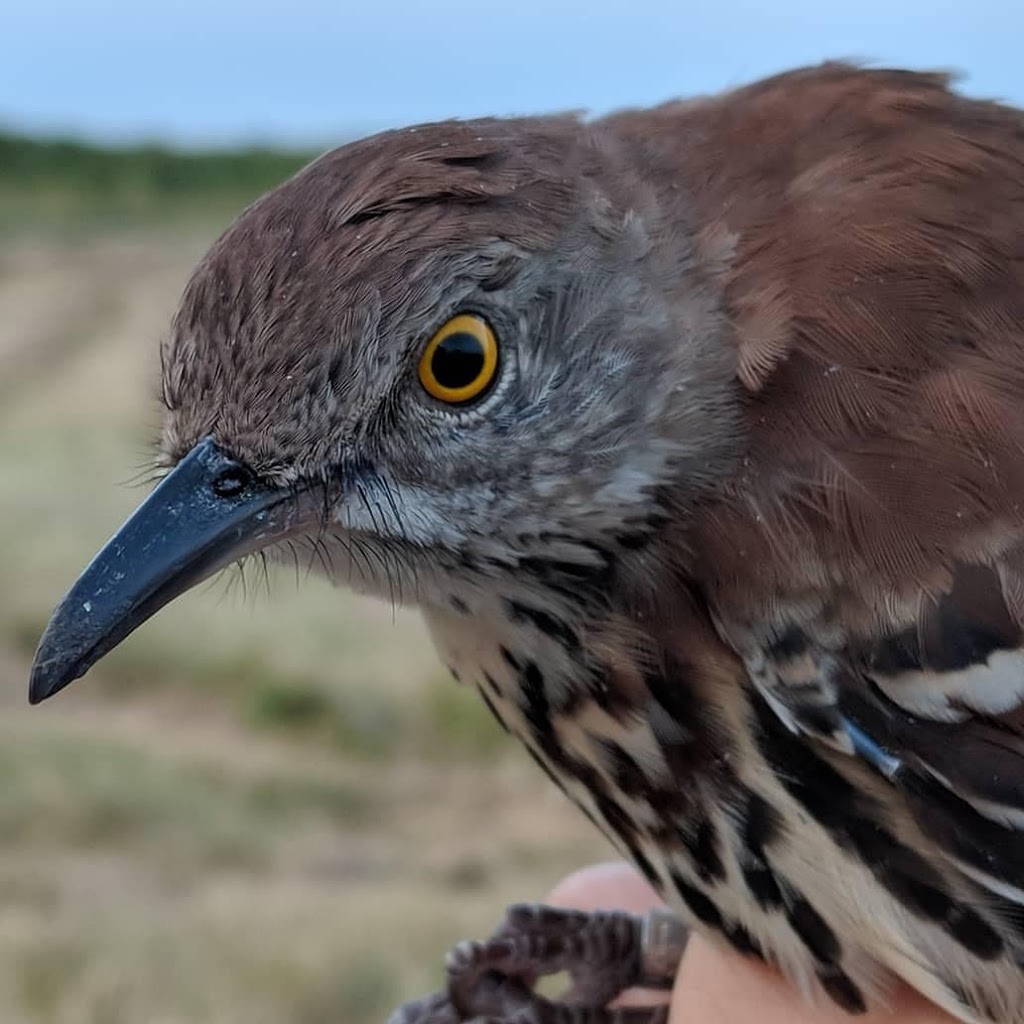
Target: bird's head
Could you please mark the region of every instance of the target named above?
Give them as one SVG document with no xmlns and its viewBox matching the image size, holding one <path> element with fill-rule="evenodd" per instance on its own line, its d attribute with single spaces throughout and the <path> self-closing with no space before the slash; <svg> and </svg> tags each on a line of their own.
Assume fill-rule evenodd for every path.
<svg viewBox="0 0 1024 1024">
<path fill-rule="evenodd" d="M 658 494 L 677 511 L 719 476 L 735 449 L 732 371 L 713 265 L 698 253 L 691 225 L 666 215 L 611 135 L 574 118 L 443 123 L 388 133 L 332 151 L 250 207 L 210 250 L 188 284 L 163 349 L 164 460 L 170 472 L 86 570 L 58 608 L 39 645 L 31 697 L 40 701 L 78 676 L 164 604 L 220 568 L 258 550 L 305 544 L 324 568 L 358 589 L 417 602 L 447 602 L 462 588 L 495 586 L 502 579 L 577 587 L 619 551 L 636 549 L 665 516 Z"/>
</svg>

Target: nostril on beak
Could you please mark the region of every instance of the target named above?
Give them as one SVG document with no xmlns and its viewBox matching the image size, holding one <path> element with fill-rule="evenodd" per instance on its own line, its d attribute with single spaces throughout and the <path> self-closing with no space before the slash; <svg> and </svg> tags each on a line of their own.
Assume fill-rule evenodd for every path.
<svg viewBox="0 0 1024 1024">
<path fill-rule="evenodd" d="M 216 476 L 210 484 L 216 496 L 224 498 L 236 497 L 252 483 L 254 476 L 248 469 L 240 465 L 235 465 L 225 469 Z"/>
</svg>

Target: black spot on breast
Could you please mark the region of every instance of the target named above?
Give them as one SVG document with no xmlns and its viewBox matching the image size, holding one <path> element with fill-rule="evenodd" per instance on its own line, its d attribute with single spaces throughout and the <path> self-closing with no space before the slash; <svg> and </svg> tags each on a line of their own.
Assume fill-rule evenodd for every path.
<svg viewBox="0 0 1024 1024">
<path fill-rule="evenodd" d="M 554 741 L 553 724 L 551 720 L 550 707 L 545 689 L 543 675 L 535 662 L 531 660 L 524 663 L 519 676 L 520 691 L 524 704 L 523 713 L 533 732 L 545 753 L 550 753 L 556 760 L 560 753 Z"/>
<path fill-rule="evenodd" d="M 544 683 L 543 679 L 543 675 L 536 663 L 533 660 L 526 662 L 523 671 L 523 681 L 526 688 L 532 693 L 538 693 L 543 694 Z M 546 704 L 546 697 L 544 697 L 544 703 Z"/>
<path fill-rule="evenodd" d="M 763 950 L 746 928 L 741 925 L 737 924 L 727 928 L 724 933 L 733 948 L 745 955 L 753 955 L 764 961 L 765 957 Z"/>
<path fill-rule="evenodd" d="M 690 849 L 698 845 L 697 837 L 687 836 L 676 824 L 679 815 L 690 808 L 692 801 L 690 796 L 678 786 L 660 786 L 650 780 L 635 759 L 619 745 L 602 737 L 590 735 L 590 739 L 600 752 L 602 761 L 616 788 L 626 795 L 643 802 L 653 809 L 664 824 L 662 838 L 671 844 L 675 841 L 684 848 Z M 718 854 L 713 850 L 707 850 L 706 845 L 701 847 L 698 857 L 707 857 L 709 861 Z M 701 837 L 704 844 L 709 840 L 706 834 Z"/>
<path fill-rule="evenodd" d="M 597 811 L 607 827 L 601 831 L 611 830 L 620 840 L 628 852 L 630 857 L 658 893 L 664 889 L 664 883 L 639 845 L 639 828 L 634 819 L 605 791 L 603 779 L 587 765 L 574 761 L 571 769 L 589 790 Z"/>
<path fill-rule="evenodd" d="M 598 812 L 618 836 L 632 848 L 637 848 L 638 830 L 637 823 L 623 809 L 616 801 L 598 787 L 590 789 Z"/>
<path fill-rule="evenodd" d="M 782 894 L 774 873 L 764 864 L 759 862 L 743 867 L 742 872 L 747 889 L 763 909 L 773 909 L 782 905 Z"/>
<path fill-rule="evenodd" d="M 725 870 L 719 851 L 719 840 L 713 823 L 705 817 L 698 822 L 692 834 L 685 834 L 683 838 L 684 846 L 689 854 L 698 877 L 705 882 L 720 880 L 725 877 Z"/>
<path fill-rule="evenodd" d="M 632 846 L 629 849 L 631 858 L 648 882 L 659 894 L 663 892 L 664 887 L 664 883 L 659 875 L 650 861 L 638 847 Z"/>
<path fill-rule="evenodd" d="M 793 930 L 818 962 L 827 965 L 835 965 L 841 958 L 842 951 L 838 939 L 833 931 L 821 916 L 806 899 L 799 897 L 792 901 L 786 910 L 786 916 Z"/>
<path fill-rule="evenodd" d="M 952 898 L 935 885 L 896 869 L 887 869 L 878 873 L 886 888 L 902 905 L 918 915 L 933 920 L 941 920 L 950 915 L 955 906 Z"/>
<path fill-rule="evenodd" d="M 600 751 L 605 766 L 612 778 L 614 785 L 626 795 L 634 797 L 641 796 L 650 788 L 641 769 L 633 757 L 618 744 L 605 738 L 591 735 L 590 738 Z"/>
<path fill-rule="evenodd" d="M 602 781 L 593 767 L 572 757 L 562 749 L 555 732 L 543 674 L 534 660 L 520 661 L 502 646 L 502 655 L 511 666 L 516 666 L 518 673 L 519 705 L 536 746 L 556 769 L 568 776 L 577 778 L 590 791 L 601 788 Z"/>
<path fill-rule="evenodd" d="M 683 787 L 673 784 L 666 786 L 652 785 L 642 794 L 642 798 L 655 813 L 661 824 L 651 829 L 652 835 L 657 834 L 660 841 L 668 847 L 687 848 L 687 838 L 679 823 L 689 815 L 694 805 L 693 794 Z"/>
<path fill-rule="evenodd" d="M 777 811 L 760 795 L 752 793 L 748 799 L 744 821 L 743 840 L 746 847 L 760 858 L 764 857 L 766 848 L 778 837 L 780 826 L 780 818 Z"/>
<path fill-rule="evenodd" d="M 511 620 L 518 623 L 530 623 L 538 630 L 556 641 L 569 651 L 579 650 L 580 643 L 576 633 L 564 621 L 548 612 L 514 600 L 507 600 L 505 604 Z"/>
<path fill-rule="evenodd" d="M 489 672 L 484 671 L 483 673 L 485 682 L 493 697 L 500 698 L 501 694 L 496 682 Z"/>
<path fill-rule="evenodd" d="M 788 730 L 758 695 L 752 693 L 752 703 L 757 719 L 757 743 L 762 754 L 783 786 L 821 825 L 834 834 L 845 836 L 846 826 L 852 817 L 880 817 L 879 810 L 875 804 L 803 741 Z"/>
<path fill-rule="evenodd" d="M 763 909 L 774 909 L 782 904 L 782 895 L 778 882 L 766 859 L 766 850 L 778 836 L 782 821 L 776 810 L 760 795 L 751 792 L 748 796 L 741 837 L 748 859 L 742 867 L 743 877 L 748 890 Z"/>
<path fill-rule="evenodd" d="M 608 588 L 612 581 L 614 562 L 610 553 L 599 545 L 583 543 L 576 537 L 567 537 L 573 544 L 588 551 L 589 557 L 581 553 L 581 561 L 574 561 L 570 558 L 557 558 L 540 555 L 525 555 L 519 557 L 516 564 L 519 570 L 533 577 L 546 588 L 567 598 L 575 605 L 590 603 L 606 604 Z M 552 533 L 551 537 L 556 540 L 566 538 L 564 534 Z"/>
<path fill-rule="evenodd" d="M 585 693 L 601 710 L 609 715 L 617 722 L 635 719 L 640 710 L 635 699 L 625 687 L 613 685 L 602 673 L 596 671 L 590 673 L 587 679 L 586 691 L 581 687 L 574 687 L 572 691 L 576 698 L 582 698 Z"/>
<path fill-rule="evenodd" d="M 508 648 L 503 645 L 499 647 L 501 656 L 508 666 L 517 672 L 521 671 L 521 664 L 518 658 L 510 652 Z"/>
<path fill-rule="evenodd" d="M 470 613 L 470 608 L 463 599 L 456 595 L 450 595 L 450 603 L 452 608 L 457 612 L 461 614 L 466 615 Z"/>
<path fill-rule="evenodd" d="M 962 906 L 956 906 L 944 923 L 946 931 L 966 949 L 981 959 L 990 960 L 1000 957 L 1004 949 L 1004 942 L 997 932 L 981 918 L 978 913 Z"/>
<path fill-rule="evenodd" d="M 726 777 L 732 775 L 729 765 L 730 750 L 727 737 L 716 731 L 709 710 L 700 699 L 690 677 L 692 667 L 678 659 L 668 658 L 661 672 L 648 671 L 643 677 L 646 688 L 657 707 L 651 707 L 653 732 L 672 776 L 676 793 L 681 797 L 691 792 L 692 780 L 695 774 L 715 775 L 720 783 L 726 784 Z M 623 715 L 636 715 L 638 700 L 622 705 Z M 667 717 L 679 730 L 658 726 Z M 687 800 L 675 800 L 679 806 L 686 806 Z"/>
<path fill-rule="evenodd" d="M 858 1015 L 865 1013 L 867 1009 L 866 1002 L 862 993 L 849 977 L 843 971 L 836 967 L 831 967 L 818 973 L 819 980 L 824 990 L 836 1004 L 848 1013 Z"/>
<path fill-rule="evenodd" d="M 569 791 L 564 782 L 537 753 L 529 743 L 524 743 L 523 747 L 534 762 L 541 770 L 584 815 L 601 833 L 607 835 L 606 825 L 595 817 L 588 807 L 578 801 Z"/>
<path fill-rule="evenodd" d="M 461 678 L 457 670 L 452 666 L 447 666 L 448 670 L 456 683 L 461 683 Z"/>
<path fill-rule="evenodd" d="M 891 863 L 893 855 L 899 844 L 893 835 L 876 821 L 868 819 L 854 818 L 847 823 L 844 830 L 849 842 L 864 861 L 869 864 L 884 865 Z"/>
<path fill-rule="evenodd" d="M 721 914 L 714 902 L 705 894 L 695 887 L 691 885 L 674 870 L 671 873 L 672 883 L 678 894 L 697 919 L 706 924 L 719 930 L 723 930 L 724 924 Z"/>
<path fill-rule="evenodd" d="M 587 698 L 586 686 L 574 680 L 572 685 L 562 687 L 558 694 L 557 701 L 553 706 L 553 710 L 560 716 L 569 717 L 575 716 Z"/>
</svg>

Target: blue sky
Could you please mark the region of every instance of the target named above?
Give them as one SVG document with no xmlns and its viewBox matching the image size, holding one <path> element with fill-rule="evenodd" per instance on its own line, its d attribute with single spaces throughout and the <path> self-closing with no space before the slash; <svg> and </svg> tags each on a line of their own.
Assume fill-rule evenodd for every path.
<svg viewBox="0 0 1024 1024">
<path fill-rule="evenodd" d="M 110 140 L 152 138 L 202 145 L 258 140 L 319 145 L 386 126 L 447 117 L 583 108 L 595 112 L 729 87 L 790 66 L 843 55 L 913 67 L 944 67 L 964 72 L 966 91 L 1024 104 L 1024 3 L 1019 0 L 817 0 L 717 0 L 615 3 L 524 0 L 464 0 L 351 2 L 315 0 L 270 3 L 265 0 L 0 0 L 0 125 L 47 132 L 70 131 Z"/>
</svg>

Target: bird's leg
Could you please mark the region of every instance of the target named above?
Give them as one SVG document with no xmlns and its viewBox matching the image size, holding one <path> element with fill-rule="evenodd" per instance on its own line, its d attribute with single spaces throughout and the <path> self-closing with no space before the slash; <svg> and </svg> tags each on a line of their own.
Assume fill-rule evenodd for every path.
<svg viewBox="0 0 1024 1024">
<path fill-rule="evenodd" d="M 461 942 L 447 957 L 447 991 L 404 1005 L 389 1019 L 389 1024 L 631 1024 L 663 1024 L 668 1013 L 665 1006 L 607 1008 L 608 1002 L 630 987 L 670 989 L 688 936 L 680 920 L 666 910 L 654 910 L 642 917 L 615 911 L 582 912 L 521 903 L 508 908 L 505 918 L 489 940 Z M 572 984 L 560 1001 L 550 1000 L 532 991 L 536 978 L 566 971 Z"/>
</svg>

